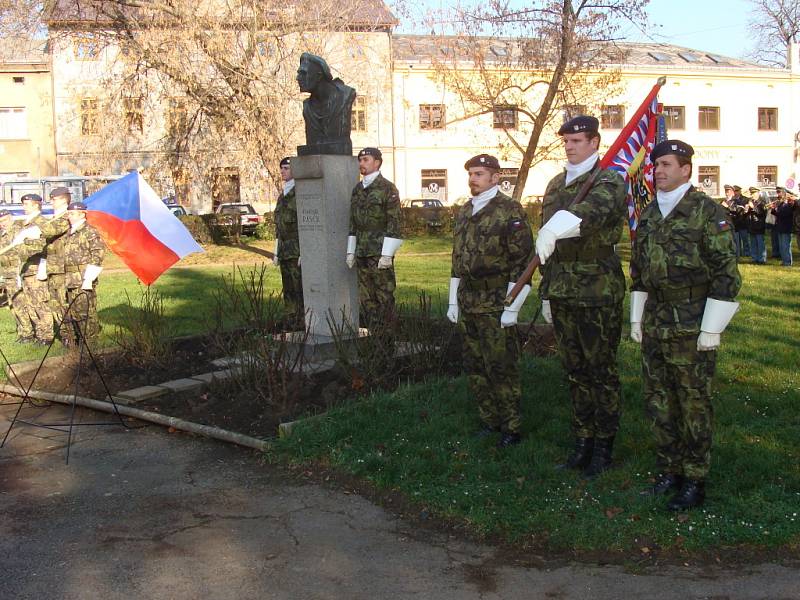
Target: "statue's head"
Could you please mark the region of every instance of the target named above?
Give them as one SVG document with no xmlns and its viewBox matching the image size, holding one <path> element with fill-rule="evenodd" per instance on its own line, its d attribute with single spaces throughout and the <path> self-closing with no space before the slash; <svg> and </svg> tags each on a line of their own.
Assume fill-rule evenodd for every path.
<svg viewBox="0 0 800 600">
<path fill-rule="evenodd" d="M 312 92 L 318 85 L 323 80 L 331 81 L 333 78 L 329 67 L 325 60 L 318 56 L 306 52 L 301 55 L 299 68 L 296 77 L 301 92 Z"/>
</svg>

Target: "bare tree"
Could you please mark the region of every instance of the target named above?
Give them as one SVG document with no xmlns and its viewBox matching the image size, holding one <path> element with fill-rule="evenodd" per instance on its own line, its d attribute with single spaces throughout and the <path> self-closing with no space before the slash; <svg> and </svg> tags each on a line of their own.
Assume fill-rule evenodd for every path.
<svg viewBox="0 0 800 600">
<path fill-rule="evenodd" d="M 749 54 L 754 59 L 764 64 L 779 67 L 787 67 L 788 49 L 791 43 L 797 43 L 800 39 L 800 3 L 796 0 L 751 0 L 752 8 L 749 17 L 748 23 L 750 30 L 753 34 L 755 46 Z"/>
<path fill-rule="evenodd" d="M 520 166 L 513 198 L 519 200 L 523 192 L 530 168 L 537 163 L 550 157 L 558 141 L 553 134 L 561 123 L 560 115 L 579 112 L 618 92 L 619 73 L 608 66 L 622 63 L 625 52 L 614 44 L 619 28 L 624 21 L 645 22 L 644 8 L 649 0 L 535 0 L 523 8 L 507 0 L 492 0 L 468 6 L 463 5 L 448 14 L 434 16 L 430 23 L 434 29 L 455 30 L 457 35 L 439 36 L 439 52 L 431 53 L 437 77 L 445 87 L 459 96 L 461 110 L 453 120 L 468 119 L 480 114 L 493 113 L 500 115 L 499 127 L 505 131 L 506 143 L 501 145 L 501 152 L 518 155 Z M 520 120 L 507 128 L 503 123 L 503 114 L 510 115 L 513 110 Z"/>
<path fill-rule="evenodd" d="M 73 95 L 75 117 L 70 126 L 86 171 L 88 157 L 92 157 L 100 170 L 141 150 L 148 154 L 147 166 L 156 182 L 172 180 L 176 189 L 185 180 L 199 183 L 225 176 L 225 166 L 234 164 L 239 174 L 262 187 L 264 196 L 279 183 L 278 160 L 302 141 L 301 97 L 295 79 L 300 53 L 307 50 L 327 57 L 333 69 L 348 67 L 348 81 L 358 89 L 375 85 L 369 71 L 359 68 L 358 62 L 374 63 L 368 33 L 386 25 L 386 12 L 363 10 L 377 5 L 370 0 L 348 3 L 326 0 L 312 3 L 274 0 L 228 0 L 224 2 L 187 0 L 133 0 L 99 1 L 57 0 L 48 17 L 51 43 L 63 53 L 88 54 L 102 57 L 102 73 L 86 72 L 87 86 L 93 83 L 97 102 L 76 82 Z M 354 36 L 353 27 L 366 35 Z M 353 50 L 362 47 L 360 56 Z"/>
</svg>

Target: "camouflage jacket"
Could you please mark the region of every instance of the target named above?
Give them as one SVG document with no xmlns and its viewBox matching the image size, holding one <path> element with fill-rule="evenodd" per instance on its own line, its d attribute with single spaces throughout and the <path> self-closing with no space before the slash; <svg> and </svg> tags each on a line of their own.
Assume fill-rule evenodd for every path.
<svg viewBox="0 0 800 600">
<path fill-rule="evenodd" d="M 627 215 L 625 182 L 617 172 L 603 169 L 599 174 L 584 199 L 567 209 L 581 219 L 579 237 L 557 240 L 555 252 L 541 269 L 540 296 L 544 299 L 554 299 L 583 307 L 616 304 L 625 297 L 625 279 L 619 257 L 613 247 L 619 242 Z M 543 199 L 542 224 L 546 223 L 558 210 L 566 209 L 591 174 L 591 170 L 565 186 L 566 172 L 559 174 L 549 182 Z"/>
<path fill-rule="evenodd" d="M 66 288 L 72 289 L 81 287 L 87 265 L 101 266 L 105 253 L 105 244 L 96 229 L 85 223 L 67 234 L 64 250 L 66 265 Z"/>
<path fill-rule="evenodd" d="M 349 235 L 356 236 L 356 257 L 369 257 L 380 256 L 384 237 L 400 239 L 401 215 L 398 189 L 391 182 L 380 175 L 365 189 L 359 181 L 353 190 L 351 198 Z"/>
<path fill-rule="evenodd" d="M 741 287 L 741 280 L 737 265 L 731 222 L 728 212 L 703 193 L 691 187 L 667 217 L 663 218 L 656 201 L 652 202 L 642 210 L 631 260 L 632 289 L 649 293 L 642 327 L 660 340 L 681 335 L 698 334 L 707 297 L 732 302 Z"/>
<path fill-rule="evenodd" d="M 458 294 L 458 305 L 463 312 L 478 314 L 502 311 L 509 282 L 514 282 L 521 276 L 533 254 L 533 237 L 526 213 L 520 204 L 499 192 L 478 214 L 472 215 L 472 201 L 468 202 L 461 207 L 455 218 L 451 276 L 461 279 Z"/>
<path fill-rule="evenodd" d="M 46 236 L 45 231 L 55 231 L 47 226 L 51 223 L 43 215 L 39 214 L 28 223 L 20 222 L 20 231 L 30 226 L 37 226 L 42 230 L 42 234 L 40 238 L 33 240 L 27 240 L 16 247 L 15 251 L 20 263 L 20 273 L 22 277 L 35 276 L 41 259 L 45 257 Z"/>
<path fill-rule="evenodd" d="M 11 249 L 0 255 L 0 277 L 7 281 L 16 278 L 19 272 L 20 262 L 19 257 L 14 249 Z M 8 230 L 0 232 L 0 248 L 4 248 L 10 244 L 15 236 L 21 228 L 19 221 L 13 221 Z"/>
<path fill-rule="evenodd" d="M 292 259 L 297 259 L 300 255 L 298 227 L 297 207 L 296 202 L 295 190 L 293 187 L 287 195 L 281 194 L 278 198 L 274 212 L 274 216 L 276 236 L 279 240 L 278 255 L 279 260 Z"/>
<path fill-rule="evenodd" d="M 60 215 L 46 221 L 45 225 L 40 225 L 42 232 L 42 236 L 46 239 L 45 256 L 47 263 L 47 270 L 48 274 L 63 274 L 65 271 L 65 257 L 64 250 L 66 239 L 70 226 L 65 212 Z"/>
</svg>

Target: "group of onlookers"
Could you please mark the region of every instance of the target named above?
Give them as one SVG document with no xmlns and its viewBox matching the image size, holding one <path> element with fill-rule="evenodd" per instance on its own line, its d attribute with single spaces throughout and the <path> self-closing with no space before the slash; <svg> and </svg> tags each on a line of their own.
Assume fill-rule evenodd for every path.
<svg viewBox="0 0 800 600">
<path fill-rule="evenodd" d="M 755 264 L 767 264 L 767 245 L 769 244 L 771 258 L 780 259 L 782 266 L 792 266 L 792 236 L 796 234 L 798 248 L 800 248 L 800 205 L 797 201 L 797 195 L 783 187 L 776 187 L 777 198 L 770 200 L 766 193 L 754 186 L 748 189 L 749 195 L 745 195 L 739 185 L 724 185 L 726 196 L 722 204 L 729 212 L 734 228 L 737 257 L 749 256 Z"/>
</svg>

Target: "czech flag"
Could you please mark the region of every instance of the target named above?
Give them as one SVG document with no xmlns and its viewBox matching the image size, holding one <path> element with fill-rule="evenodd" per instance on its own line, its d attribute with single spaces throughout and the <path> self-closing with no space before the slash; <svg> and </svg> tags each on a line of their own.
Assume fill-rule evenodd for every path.
<svg viewBox="0 0 800 600">
<path fill-rule="evenodd" d="M 166 270 L 186 255 L 203 250 L 180 221 L 166 206 L 138 172 L 132 172 L 83 200 L 87 206 L 87 222 L 99 231 L 108 247 L 121 258 L 145 285 L 150 285 Z"/>
</svg>

